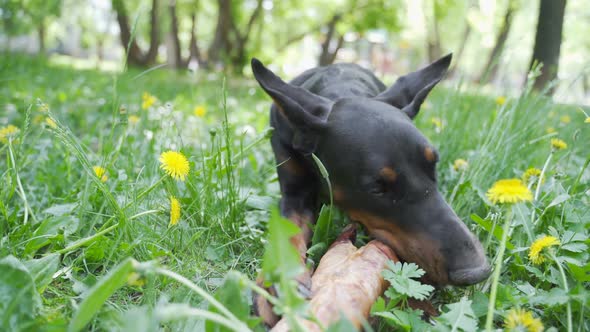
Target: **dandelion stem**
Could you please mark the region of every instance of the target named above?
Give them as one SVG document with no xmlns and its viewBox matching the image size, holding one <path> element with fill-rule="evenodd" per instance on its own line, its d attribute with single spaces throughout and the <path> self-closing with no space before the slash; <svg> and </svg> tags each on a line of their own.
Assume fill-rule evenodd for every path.
<svg viewBox="0 0 590 332">
<path fill-rule="evenodd" d="M 563 268 L 561 263 L 558 259 L 553 251 L 554 250 L 549 250 L 549 252 L 552 258 L 555 262 L 560 272 L 562 279 L 564 291 L 569 295 L 569 289 L 566 276 Z M 572 332 L 572 314 L 570 301 L 568 300 L 566 304 L 567 326 L 567 330 L 568 332 Z"/>
<path fill-rule="evenodd" d="M 222 314 L 228 318 L 232 323 L 237 325 L 236 330 L 243 331 L 249 331 L 249 328 L 242 322 L 230 311 L 212 296 L 203 289 L 192 282 L 183 276 L 169 270 L 161 268 L 156 268 L 155 271 L 157 273 L 171 278 L 179 282 L 194 291 L 202 297 L 211 305 L 217 309 Z"/>
<path fill-rule="evenodd" d="M 544 179 L 546 171 L 552 158 L 553 154 L 553 150 L 552 150 L 547 159 L 541 171 L 541 173 L 537 181 L 537 183 L 533 200 L 534 203 L 538 200 L 540 193 L 541 184 L 543 179 Z M 531 214 L 531 224 L 535 225 L 535 209 L 533 204 L 533 208 Z"/>
<path fill-rule="evenodd" d="M 142 192 L 136 197 L 134 201 L 124 206 L 123 211 L 133 203 L 137 203 L 139 201 L 145 196 L 149 193 L 164 180 L 167 176 L 163 176 L 152 185 L 147 189 Z"/>
<path fill-rule="evenodd" d="M 19 195 L 22 199 L 25 206 L 24 211 L 24 219 L 23 224 L 28 224 L 28 218 L 29 210 L 33 221 L 38 222 L 29 204 L 23 187 L 18 172 L 16 165 L 15 159 L 12 146 L 12 140 L 10 137 L 8 140 L 8 149 L 10 156 L 11 165 L 14 170 L 17 183 L 19 190 Z"/>
<path fill-rule="evenodd" d="M 55 252 L 55 253 L 59 254 L 63 254 L 74 250 L 84 245 L 105 234 L 118 227 L 120 223 L 117 223 L 101 231 L 96 233 L 93 235 L 76 241 L 64 248 Z"/>
<path fill-rule="evenodd" d="M 504 254 L 506 247 L 507 240 L 512 220 L 512 205 L 507 206 L 506 220 L 504 225 L 502 238 L 500 244 L 498 251 L 498 255 L 496 259 L 493 276 L 486 320 L 486 331 L 492 331 L 493 320 L 495 308 L 495 304 L 497 293 L 497 288 L 499 281 L 500 274 L 502 267 Z"/>
</svg>

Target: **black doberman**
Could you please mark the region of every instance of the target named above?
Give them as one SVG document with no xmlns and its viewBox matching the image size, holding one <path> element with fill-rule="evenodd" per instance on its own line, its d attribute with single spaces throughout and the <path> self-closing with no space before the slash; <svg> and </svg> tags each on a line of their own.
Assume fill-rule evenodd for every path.
<svg viewBox="0 0 590 332">
<path fill-rule="evenodd" d="M 315 221 L 320 204 L 327 201 L 328 189 L 320 177 L 311 155 L 313 153 L 320 159 L 330 176 L 335 204 L 349 215 L 350 219 L 362 223 L 372 236 L 388 244 L 405 261 L 414 262 L 427 272 L 427 277 L 436 285 L 471 285 L 486 279 L 490 273 L 490 268 L 480 243 L 451 209 L 437 189 L 436 168 L 438 157 L 436 150 L 420 132 L 412 122 L 430 91 L 444 76 L 451 62 L 451 53 L 420 70 L 401 77 L 389 89 L 369 71 L 355 64 L 338 64 L 310 69 L 287 84 L 255 58 L 251 64 L 255 78 L 274 102 L 270 112 L 271 125 L 274 129 L 271 142 L 278 166 L 278 173 L 282 198 L 280 204 L 281 213 L 299 226 L 303 231 L 292 240 L 304 261 L 311 234 L 309 224 Z M 257 299 L 255 306 L 268 325 L 272 326 L 277 318 L 263 300 Z M 300 286 L 310 288 L 309 272 L 299 278 Z"/>
</svg>

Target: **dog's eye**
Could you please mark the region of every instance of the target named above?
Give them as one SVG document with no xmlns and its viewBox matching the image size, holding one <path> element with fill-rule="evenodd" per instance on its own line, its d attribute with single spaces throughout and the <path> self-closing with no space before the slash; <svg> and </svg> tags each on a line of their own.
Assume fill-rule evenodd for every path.
<svg viewBox="0 0 590 332">
<path fill-rule="evenodd" d="M 375 181 L 371 187 L 369 191 L 372 195 L 390 200 L 394 203 L 397 203 L 403 200 L 405 195 L 405 189 L 404 182 L 403 178 L 399 178 L 395 183 L 391 183 L 385 180 L 380 178 Z"/>
</svg>

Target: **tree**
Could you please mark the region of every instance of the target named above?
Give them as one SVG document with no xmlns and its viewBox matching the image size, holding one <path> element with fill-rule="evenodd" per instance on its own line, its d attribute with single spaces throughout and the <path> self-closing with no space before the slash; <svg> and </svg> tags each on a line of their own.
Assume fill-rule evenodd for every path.
<svg viewBox="0 0 590 332">
<path fill-rule="evenodd" d="M 126 6 L 124 0 L 112 0 L 112 6 L 116 13 L 118 23 L 120 30 L 120 36 L 122 47 L 127 51 L 127 63 L 136 66 L 145 66 L 153 64 L 155 62 L 159 45 L 159 29 L 158 6 L 158 0 L 152 0 L 152 7 L 150 15 L 150 42 L 148 50 L 144 53 L 140 48 L 134 35 L 132 37 L 132 31 L 129 22 L 129 18 Z"/>
<path fill-rule="evenodd" d="M 502 24 L 496 37 L 496 40 L 494 46 L 482 71 L 477 80 L 481 83 L 485 83 L 493 79 L 497 75 L 498 67 L 498 62 L 502 54 L 511 28 L 514 15 L 517 8 L 516 0 L 509 0 Z"/>
<path fill-rule="evenodd" d="M 256 24 L 260 17 L 263 9 L 263 0 L 257 0 L 256 6 L 245 21 L 241 15 L 244 11 L 242 2 L 227 0 L 217 0 L 218 6 L 218 16 L 214 38 L 208 49 L 207 56 L 208 54 L 207 62 L 210 66 L 224 62 L 228 63 L 236 70 L 241 70 L 247 62 L 247 48 L 253 26 Z"/>
<path fill-rule="evenodd" d="M 42 54 L 46 48 L 46 27 L 50 20 L 58 17 L 61 11 L 63 2 L 62 0 L 47 0 L 43 1 L 33 0 L 0 0 L 0 13 L 5 31 L 10 35 L 14 35 L 22 33 L 27 33 L 34 29 L 37 31 L 39 46 L 39 50 Z"/>
<path fill-rule="evenodd" d="M 532 59 L 529 68 L 531 68 L 537 63 L 542 63 L 541 73 L 534 83 L 533 88 L 537 90 L 541 90 L 551 81 L 557 77 L 560 52 L 562 37 L 563 22 L 565 12 L 566 0 L 540 0 L 540 7 L 534 47 Z M 549 94 L 553 94 L 553 89 L 550 89 Z"/>
</svg>

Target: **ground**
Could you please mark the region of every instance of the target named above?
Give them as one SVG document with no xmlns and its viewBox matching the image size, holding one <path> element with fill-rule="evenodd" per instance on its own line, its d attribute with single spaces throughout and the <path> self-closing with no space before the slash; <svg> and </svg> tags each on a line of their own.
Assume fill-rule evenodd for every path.
<svg viewBox="0 0 590 332">
<path fill-rule="evenodd" d="M 0 298 L 11 299 L 0 306 L 6 313 L 1 325 L 13 329 L 61 330 L 88 307 L 79 303 L 119 267 L 130 257 L 140 262 L 155 261 L 213 294 L 230 270 L 241 271 L 240 277 L 255 278 L 263 256 L 267 223 L 279 197 L 275 168 L 268 140 L 268 99 L 250 77 L 226 78 L 220 73 L 179 74 L 163 69 L 144 71 L 132 69 L 122 73 L 78 70 L 43 59 L 0 55 L 0 169 L 1 182 L 0 197 L 0 264 L 12 272 L 0 277 Z M 525 309 L 548 328 L 588 330 L 588 229 L 590 225 L 589 182 L 590 130 L 589 110 L 575 105 L 556 105 L 546 98 L 531 93 L 484 96 L 474 87 L 448 82 L 430 95 L 415 123 L 441 152 L 438 171 L 439 187 L 457 213 L 482 242 L 491 262 L 495 261 L 506 221 L 511 220 L 496 301 L 496 326 L 503 326 L 516 306 Z M 198 318 L 166 319 L 150 313 L 149 308 L 169 302 L 184 303 L 203 308 L 202 297 L 167 277 L 126 272 L 124 282 L 107 294 L 88 318 L 93 329 L 129 328 L 130 317 L 152 317 L 144 324 L 162 322 L 172 330 L 201 326 Z M 455 310 L 443 304 L 466 304 L 473 311 L 469 318 L 483 329 L 492 280 L 471 287 L 437 290 L 431 301 L 447 313 Z M 535 199 L 509 206 L 498 204 L 485 194 L 498 179 L 523 178 Z M 181 152 L 190 161 L 187 179 L 173 179 L 160 168 L 160 154 L 168 150 Z M 555 236 L 559 244 L 540 250 L 536 260 L 531 258 L 531 244 L 543 235 Z M 538 176 L 524 177 L 526 170 L 534 167 L 544 172 L 538 191 Z M 171 208 L 172 196 L 181 204 L 179 221 Z M 28 296 L 16 296 L 18 288 Z"/>
</svg>

